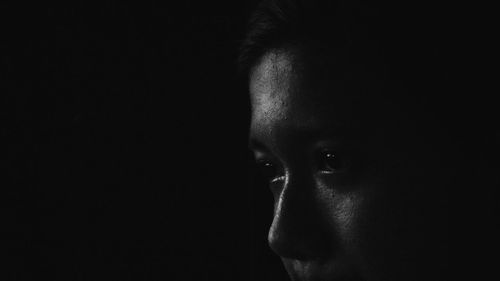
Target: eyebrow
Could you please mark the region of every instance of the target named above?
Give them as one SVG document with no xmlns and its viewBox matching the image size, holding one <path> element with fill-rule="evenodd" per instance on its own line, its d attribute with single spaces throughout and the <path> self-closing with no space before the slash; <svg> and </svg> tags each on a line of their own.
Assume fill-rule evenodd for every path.
<svg viewBox="0 0 500 281">
<path fill-rule="evenodd" d="M 254 137 L 250 137 L 248 144 L 248 148 L 251 150 L 257 150 L 266 151 L 268 150 L 266 146 L 260 141 Z"/>
<path fill-rule="evenodd" d="M 352 134 L 352 130 L 350 130 L 345 126 L 340 126 L 327 129 L 311 128 L 293 128 L 286 131 L 290 132 L 290 138 L 296 140 L 296 143 L 304 144 L 308 144 L 316 141 L 328 139 L 328 140 L 341 141 L 345 140 L 347 138 Z M 248 148 L 252 150 L 269 151 L 269 149 L 262 140 L 260 140 L 258 136 L 250 135 L 248 144 Z"/>
</svg>

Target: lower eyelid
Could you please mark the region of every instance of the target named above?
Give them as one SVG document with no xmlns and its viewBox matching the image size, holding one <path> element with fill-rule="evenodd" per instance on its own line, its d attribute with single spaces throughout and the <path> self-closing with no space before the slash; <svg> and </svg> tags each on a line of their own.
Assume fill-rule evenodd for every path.
<svg viewBox="0 0 500 281">
<path fill-rule="evenodd" d="M 338 175 L 345 174 L 349 171 L 343 169 L 342 170 L 332 171 L 319 170 L 318 173 L 318 174 L 325 175 Z"/>
<path fill-rule="evenodd" d="M 284 176 L 280 176 L 275 178 L 271 180 L 271 183 L 275 183 L 279 181 L 283 181 L 285 180 L 285 176 L 283 175 Z"/>
</svg>

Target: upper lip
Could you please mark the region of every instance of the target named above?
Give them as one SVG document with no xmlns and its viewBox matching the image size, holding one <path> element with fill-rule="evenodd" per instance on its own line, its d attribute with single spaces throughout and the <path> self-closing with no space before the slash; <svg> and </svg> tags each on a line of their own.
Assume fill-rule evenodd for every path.
<svg viewBox="0 0 500 281">
<path fill-rule="evenodd" d="M 295 281 L 362 281 L 362 279 L 358 272 L 352 271 L 351 270 L 347 271 L 346 268 L 340 268 L 340 266 L 314 263 L 310 262 L 305 263 L 297 261 L 293 261 L 286 266 L 292 280 Z"/>
</svg>

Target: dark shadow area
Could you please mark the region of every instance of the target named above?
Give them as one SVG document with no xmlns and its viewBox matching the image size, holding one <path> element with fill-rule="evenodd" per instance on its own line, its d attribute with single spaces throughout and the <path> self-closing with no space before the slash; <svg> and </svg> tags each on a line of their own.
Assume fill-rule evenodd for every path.
<svg viewBox="0 0 500 281">
<path fill-rule="evenodd" d="M 121 280 L 218 280 L 271 281 L 288 280 L 279 260 L 267 246 L 267 233 L 272 217 L 272 197 L 270 191 L 252 177 L 254 165 L 247 149 L 249 110 L 246 81 L 238 77 L 236 61 L 239 46 L 244 35 L 246 20 L 256 1 L 179 1 L 174 4 L 168 1 L 105 1 L 94 3 L 83 1 L 67 1 L 63 3 L 0 3 L 0 138 L 4 144 L 0 153 L 0 169 L 4 172 L 0 183 L 1 229 L 0 251 L 5 260 L 0 267 L 0 280 Z M 485 257 L 498 251 L 498 235 L 493 230 L 497 224 L 498 152 L 498 110 L 494 91 L 486 92 L 478 87 L 460 100 L 464 112 L 480 112 L 459 119 L 455 126 L 466 125 L 463 138 L 471 141 L 471 150 L 459 153 L 481 154 L 484 168 L 484 174 L 466 173 L 475 163 L 464 163 L 464 180 L 450 196 L 453 230 L 451 239 L 458 240 L 453 250 L 471 268 L 479 268 L 472 274 L 494 271 L 497 259 Z M 422 42 L 413 48 L 426 50 L 411 57 L 410 61 L 424 64 L 435 57 L 441 59 L 436 65 L 453 70 L 446 74 L 453 85 L 450 96 L 465 90 L 464 81 L 453 82 L 454 72 L 463 61 L 463 51 L 456 49 L 454 24 L 458 17 L 445 3 L 429 13 L 441 29 L 425 26 L 433 38 L 445 47 L 436 52 Z M 400 50 L 397 44 L 413 44 L 409 35 L 406 42 L 393 38 L 395 53 Z M 414 13 L 428 9 L 418 6 Z M 474 251 L 471 255 L 464 254 L 465 249 Z M 448 12 L 454 16 L 440 17 Z"/>
<path fill-rule="evenodd" d="M 72 1 L 67 3 L 1 4 L 2 48 L 1 104 L 3 149 L 1 163 L 5 176 L 2 180 L 2 232 L 8 237 L 1 242 L 1 251 L 7 258 L 0 272 L 1 280 L 255 280 L 259 258 L 251 255 L 256 251 L 267 258 L 270 254 L 264 241 L 266 231 L 255 233 L 248 183 L 246 144 L 248 120 L 246 89 L 236 76 L 236 57 L 250 5 L 239 1 L 226 2 L 186 1 L 173 4 L 167 1 L 102 1 L 98 3 Z"/>
</svg>

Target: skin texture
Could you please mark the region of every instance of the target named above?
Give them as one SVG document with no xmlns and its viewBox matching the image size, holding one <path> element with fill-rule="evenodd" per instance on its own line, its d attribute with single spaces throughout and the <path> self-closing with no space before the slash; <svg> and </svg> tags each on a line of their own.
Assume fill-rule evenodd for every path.
<svg viewBox="0 0 500 281">
<path fill-rule="evenodd" d="M 450 172 L 446 168 L 446 155 L 434 140 L 440 139 L 423 112 L 401 107 L 382 94 L 386 88 L 373 67 L 343 66 L 341 71 L 318 71 L 318 65 L 311 59 L 289 48 L 270 51 L 255 65 L 250 74 L 250 90 L 252 109 L 250 136 L 250 146 L 259 165 L 271 172 L 267 179 L 275 202 L 273 218 L 268 237 L 270 247 L 281 259 L 292 280 L 314 281 L 321 280 L 440 280 L 439 274 L 445 266 L 446 208 L 446 188 Z M 328 77 L 329 73 L 343 73 L 346 75 Z M 328 153 L 335 156 L 335 162 L 329 162 Z"/>
</svg>

